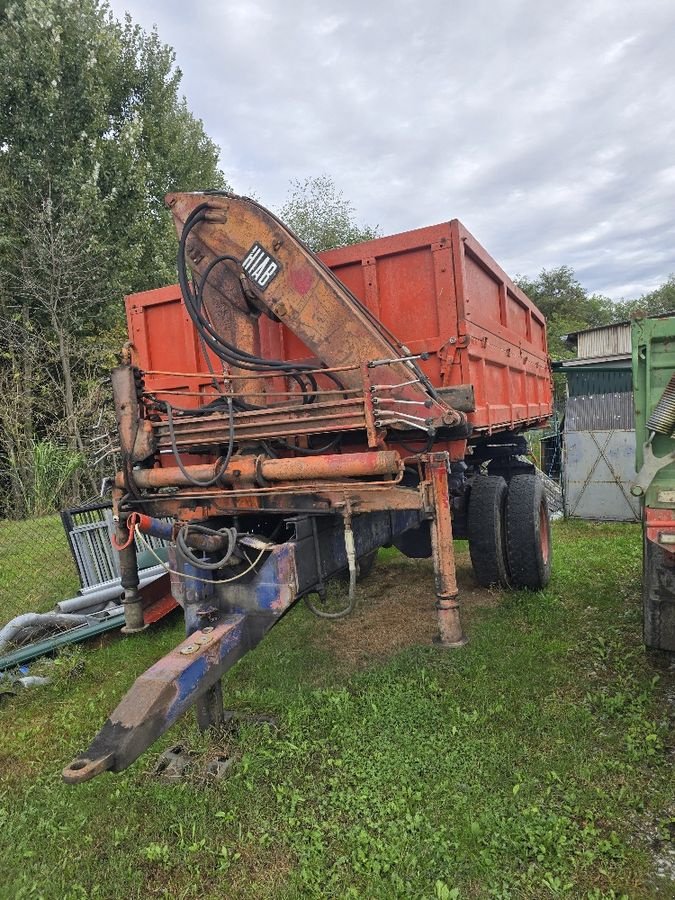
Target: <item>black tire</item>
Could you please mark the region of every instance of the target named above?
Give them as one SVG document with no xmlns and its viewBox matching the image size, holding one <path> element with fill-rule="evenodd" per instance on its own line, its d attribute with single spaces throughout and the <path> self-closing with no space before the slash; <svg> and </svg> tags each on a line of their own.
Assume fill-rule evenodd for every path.
<svg viewBox="0 0 675 900">
<path fill-rule="evenodd" d="M 468 506 L 467 529 L 470 555 L 475 576 L 479 584 L 486 587 L 497 584 L 506 587 L 510 587 L 510 580 L 506 552 L 504 528 L 505 505 L 507 496 L 507 483 L 502 477 L 477 475 L 472 482 Z"/>
<path fill-rule="evenodd" d="M 378 551 L 377 549 L 358 558 L 358 571 L 357 580 L 362 581 L 370 575 L 374 566 L 377 557 Z M 345 569 L 337 576 L 340 581 L 347 582 L 349 581 L 349 573 L 348 569 Z"/>
<path fill-rule="evenodd" d="M 368 577 L 371 573 L 375 563 L 378 554 L 378 550 L 375 550 L 359 558 L 358 563 L 358 579 L 362 580 Z"/>
<path fill-rule="evenodd" d="M 509 570 L 513 587 L 539 590 L 548 584 L 551 572 L 551 537 L 550 522 L 547 499 L 543 484 L 536 474 L 526 474 L 513 476 L 509 482 L 506 503 L 506 544 Z"/>
<path fill-rule="evenodd" d="M 670 553 L 647 538 L 645 533 L 643 537 L 643 618 L 644 642 L 647 648 L 675 654 L 675 567 Z"/>
</svg>

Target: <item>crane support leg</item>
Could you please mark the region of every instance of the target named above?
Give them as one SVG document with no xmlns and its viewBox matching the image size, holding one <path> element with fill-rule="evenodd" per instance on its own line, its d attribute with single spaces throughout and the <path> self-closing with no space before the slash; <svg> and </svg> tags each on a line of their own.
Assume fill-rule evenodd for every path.
<svg viewBox="0 0 675 900">
<path fill-rule="evenodd" d="M 431 487 L 434 516 L 431 525 L 431 533 L 438 615 L 439 633 L 436 643 L 446 648 L 456 648 L 465 645 L 467 640 L 463 632 L 460 616 L 454 552 L 448 478 L 449 457 L 446 452 L 430 454 L 426 457 L 426 477 Z"/>
</svg>

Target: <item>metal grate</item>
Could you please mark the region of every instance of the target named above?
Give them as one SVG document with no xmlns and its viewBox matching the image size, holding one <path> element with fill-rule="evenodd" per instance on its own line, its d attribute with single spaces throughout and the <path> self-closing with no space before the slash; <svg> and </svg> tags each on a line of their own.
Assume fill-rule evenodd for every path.
<svg viewBox="0 0 675 900">
<path fill-rule="evenodd" d="M 69 509 L 62 512 L 61 517 L 77 568 L 83 592 L 118 580 L 120 576 L 118 556 L 111 543 L 114 526 L 111 503 L 102 503 L 89 506 Z M 166 545 L 166 541 L 148 535 L 145 540 L 155 549 Z M 136 541 L 137 554 L 143 550 Z"/>
</svg>

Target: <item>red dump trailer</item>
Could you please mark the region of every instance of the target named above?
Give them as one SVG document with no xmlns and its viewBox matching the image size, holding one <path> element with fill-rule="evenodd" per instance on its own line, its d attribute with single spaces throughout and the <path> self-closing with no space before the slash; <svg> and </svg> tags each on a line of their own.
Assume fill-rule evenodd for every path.
<svg viewBox="0 0 675 900">
<path fill-rule="evenodd" d="M 184 609 L 187 639 L 139 679 L 102 728 L 89 750 L 63 772 L 71 784 L 128 766 L 193 703 L 201 728 L 223 721 L 220 677 L 302 596 L 319 617 L 338 618 L 354 610 L 357 577 L 365 577 L 380 546 L 394 545 L 409 556 L 433 558 L 440 644 L 448 649 L 464 645 L 453 552 L 453 537 L 467 537 L 476 578 L 482 585 L 537 589 L 547 584 L 551 563 L 549 522 L 544 489 L 528 457 L 524 431 L 544 425 L 553 409 L 544 317 L 458 220 L 314 255 L 271 213 L 245 197 L 209 192 L 167 196 L 179 237 L 178 284 L 126 298 L 129 342 L 112 378 L 122 464 L 114 479 L 113 505 L 128 632 L 144 628 L 133 539 L 148 534 L 168 540 L 173 594 Z M 327 580 L 341 572 L 350 576 L 346 606 L 336 610 L 325 605 Z"/>
<path fill-rule="evenodd" d="M 456 220 L 318 254 L 319 258 L 395 337 L 413 354 L 429 354 L 429 358 L 418 363 L 434 385 L 456 398 L 477 434 L 538 427 L 552 414 L 552 387 L 544 317 L 526 295 L 509 278 L 466 228 Z M 179 374 L 146 376 L 147 387 L 210 390 L 210 375 L 198 335 L 182 301 L 179 284 L 126 297 L 128 331 L 138 366 L 144 371 L 203 372 L 202 382 L 182 379 Z M 290 361 L 311 359 L 312 355 L 297 335 L 283 325 L 264 318 L 260 322 L 260 342 L 263 353 Z"/>
</svg>

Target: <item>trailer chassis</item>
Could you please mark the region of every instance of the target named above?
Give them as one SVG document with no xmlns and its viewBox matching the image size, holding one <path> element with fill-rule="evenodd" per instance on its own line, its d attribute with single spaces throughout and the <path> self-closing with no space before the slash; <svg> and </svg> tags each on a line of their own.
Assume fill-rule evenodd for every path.
<svg viewBox="0 0 675 900">
<path fill-rule="evenodd" d="M 421 478 L 415 487 L 352 482 L 311 486 L 285 484 L 282 494 L 255 498 L 255 491 L 246 493 L 249 517 L 275 515 L 291 536 L 280 543 L 252 536 L 241 541 L 257 561 L 246 576 L 223 586 L 221 573 L 188 565 L 172 550 L 170 558 L 175 594 L 183 608 L 187 638 L 139 677 L 103 726 L 87 750 L 63 770 L 64 781 L 75 785 L 108 770 L 119 772 L 128 767 L 194 704 L 199 727 L 203 730 L 223 723 L 222 676 L 246 653 L 255 648 L 266 633 L 299 598 L 323 591 L 326 580 L 350 567 L 348 534 L 352 535 L 355 558 L 365 556 L 428 521 L 430 526 L 440 647 L 452 648 L 464 645 L 454 559 L 447 452 L 423 454 L 417 460 Z M 132 530 L 169 538 L 172 526 L 159 518 L 169 515 L 180 521 L 196 520 L 219 525 L 242 514 L 229 491 L 215 492 L 206 499 L 186 490 L 181 497 L 144 498 L 142 505 L 154 514 L 150 515 L 119 508 L 123 490 L 116 488 L 118 533 L 128 632 L 144 627 L 138 593 L 138 578 L 132 546 L 123 547 Z M 206 561 L 218 553 L 218 546 L 204 547 Z"/>
</svg>

